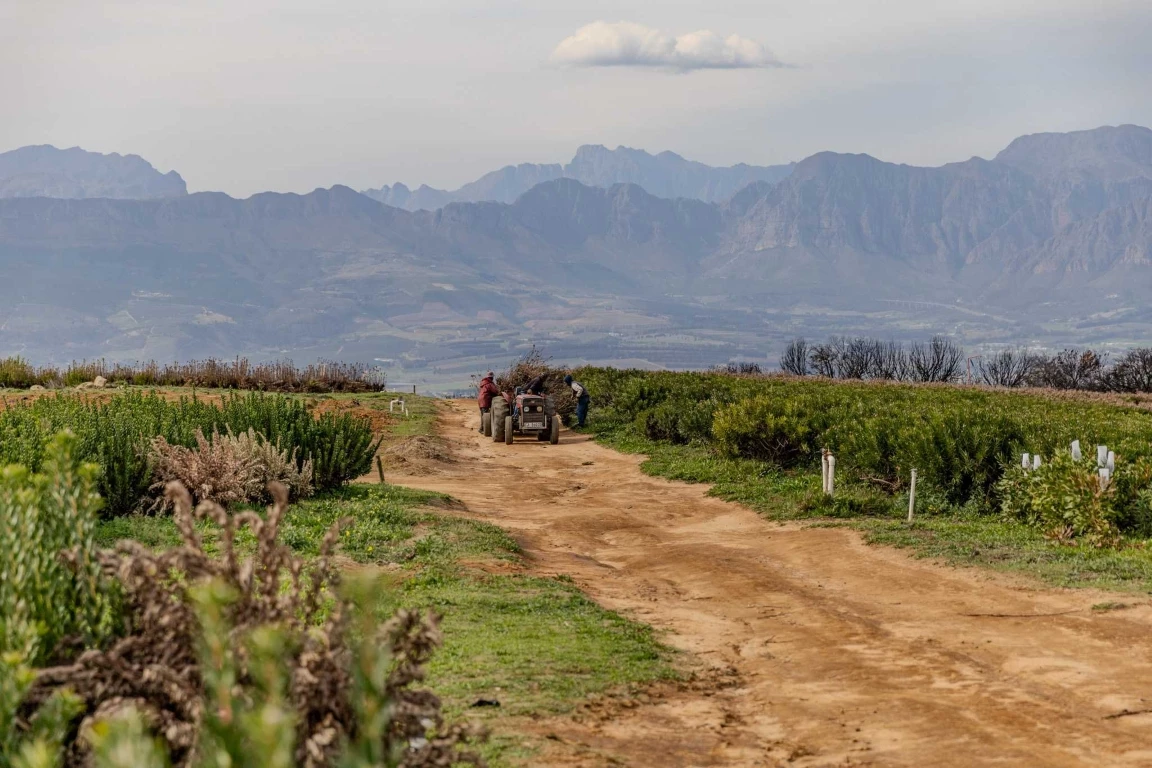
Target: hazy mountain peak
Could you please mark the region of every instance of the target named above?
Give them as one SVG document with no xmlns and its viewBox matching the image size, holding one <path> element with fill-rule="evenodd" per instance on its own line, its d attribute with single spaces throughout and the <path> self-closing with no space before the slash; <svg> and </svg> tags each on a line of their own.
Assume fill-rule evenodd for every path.
<svg viewBox="0 0 1152 768">
<path fill-rule="evenodd" d="M 490 201 L 511 203 L 536 185 L 563 177 L 572 178 L 587 186 L 605 188 L 622 183 L 637 184 L 655 197 L 696 199 L 708 202 L 723 202 L 748 185 L 755 182 L 776 183 L 791 171 L 792 165 L 758 167 L 742 163 L 728 168 L 719 168 L 686 159 L 677 153 L 666 150 L 654 155 L 644 150 L 619 145 L 613 150 L 602 144 L 586 144 L 579 147 L 567 165 L 522 163 L 492 171 L 454 191 L 437 190 L 422 186 L 424 193 L 406 194 L 407 188 L 401 185 L 365 190 L 363 194 L 390 205 L 411 210 L 439 208 L 450 202 L 471 202 Z"/>
<path fill-rule="evenodd" d="M 1139 177 L 1152 177 L 1152 130 L 1137 125 L 1119 125 L 1066 133 L 1040 133 L 1018 137 L 996 156 L 995 161 L 1011 166 L 1037 177 L 1049 179 L 1060 176 L 1115 181 Z"/>
<path fill-rule="evenodd" d="M 175 170 L 164 175 L 138 155 L 104 154 L 86 151 L 78 147 L 59 149 L 50 145 L 32 145 L 0 154 L 0 197 L 46 197 L 76 199 L 89 198 L 152 199 L 187 195 L 186 183 Z"/>
</svg>

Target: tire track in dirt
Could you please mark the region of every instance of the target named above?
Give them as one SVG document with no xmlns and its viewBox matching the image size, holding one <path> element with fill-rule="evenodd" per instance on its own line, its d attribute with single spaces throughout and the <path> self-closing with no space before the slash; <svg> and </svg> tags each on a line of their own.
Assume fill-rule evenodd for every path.
<svg viewBox="0 0 1152 768">
<path fill-rule="evenodd" d="M 403 478 L 407 485 L 446 492 L 463 501 L 470 514 L 506 528 L 522 542 L 535 572 L 570 575 L 594 600 L 666 631 L 665 641 L 699 658 L 703 667 L 694 684 L 654 687 L 650 703 L 597 705 L 580 717 L 549 719 L 526 726 L 550 740 L 539 765 L 722 766 L 1152 766 L 1151 714 L 1113 715 L 1152 708 L 1152 609 L 1147 600 L 1122 612 L 1094 613 L 1090 606 L 1116 595 L 1040 588 L 1006 577 L 915 560 L 897 551 L 865 546 L 853 531 L 771 524 L 744 507 L 705 497 L 706 488 L 647 477 L 638 468 L 640 457 L 622 455 L 566 431 L 557 447 L 527 439 L 509 447 L 480 437 L 472 403 L 452 402 L 438 424 L 458 460 L 432 475 Z"/>
</svg>

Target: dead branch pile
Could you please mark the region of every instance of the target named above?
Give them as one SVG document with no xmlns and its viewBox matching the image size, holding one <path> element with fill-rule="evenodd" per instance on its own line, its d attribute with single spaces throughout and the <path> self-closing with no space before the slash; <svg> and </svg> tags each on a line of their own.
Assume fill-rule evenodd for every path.
<svg viewBox="0 0 1152 768">
<path fill-rule="evenodd" d="M 573 392 L 562 380 L 569 371 L 567 367 L 552 365 L 551 358 L 533 346 L 528 352 L 510 363 L 506 370 L 498 374 L 495 381 L 501 392 L 512 393 L 516 388 L 525 386 L 538 376 L 545 375 L 545 394 L 553 399 L 557 412 L 566 424 L 575 411 L 576 401 Z"/>
</svg>

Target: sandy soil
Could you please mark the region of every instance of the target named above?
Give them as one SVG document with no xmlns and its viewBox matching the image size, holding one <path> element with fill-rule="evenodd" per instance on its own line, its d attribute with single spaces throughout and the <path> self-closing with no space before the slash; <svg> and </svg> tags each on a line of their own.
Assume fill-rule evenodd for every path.
<svg viewBox="0 0 1152 768">
<path fill-rule="evenodd" d="M 432 474 L 403 479 L 404 484 L 444 491 L 465 502 L 468 513 L 500 525 L 519 537 L 536 572 L 570 575 L 593 599 L 666 631 L 665 641 L 692 654 L 702 665 L 696 683 L 656 688 L 639 702 L 594 707 L 579 717 L 551 719 L 529 726 L 549 739 L 540 765 L 721 766 L 1152 766 L 1152 678 L 1152 607 L 1147 600 L 1085 591 L 1043 589 L 1022 580 L 914 560 L 894 550 L 864 546 L 852 531 L 771 524 L 745 508 L 705 497 L 706 488 L 647 477 L 638 470 L 639 458 L 622 455 L 565 431 L 558 447 L 523 439 L 510 447 L 479 437 L 473 405 L 459 402 L 446 407 L 439 426 L 458 459 Z M 1131 603 L 1126 609 L 1099 613 L 1090 607 L 1107 599 Z"/>
</svg>

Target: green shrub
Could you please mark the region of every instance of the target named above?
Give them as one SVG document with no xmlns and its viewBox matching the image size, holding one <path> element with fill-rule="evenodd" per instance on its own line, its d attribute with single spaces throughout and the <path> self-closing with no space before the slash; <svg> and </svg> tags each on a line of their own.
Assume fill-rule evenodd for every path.
<svg viewBox="0 0 1152 768">
<path fill-rule="evenodd" d="M 785 399 L 770 396 L 759 396 L 720 408 L 715 415 L 712 430 L 717 446 L 723 455 L 730 458 L 744 458 L 771 462 L 783 466 L 793 465 L 813 455 L 817 449 L 818 434 L 813 424 L 812 401 L 803 398 Z"/>
<path fill-rule="evenodd" d="M 958 409 L 950 408 L 943 412 L 931 412 L 914 419 L 905 436 L 902 448 L 896 445 L 897 455 L 902 455 L 904 466 L 917 468 L 918 472 L 942 491 L 952 504 L 960 506 L 972 500 L 982 504 L 991 504 L 996 484 L 1002 476 L 1004 463 L 1023 442 L 1024 436 L 1018 424 L 1005 414 L 993 413 L 979 419 L 972 419 Z"/>
<path fill-rule="evenodd" d="M 836 454 L 839 471 L 891 494 L 904 493 L 913 467 L 940 498 L 941 507 L 966 514 L 995 514 L 1010 486 L 999 483 L 1023 451 L 1049 456 L 1068 455 L 1071 441 L 1078 438 L 1084 445 L 1109 444 L 1124 461 L 1114 481 L 1117 497 L 1107 516 L 1121 532 L 1152 536 L 1152 478 L 1145 482 L 1133 468 L 1141 461 L 1152 462 L 1152 413 L 1122 402 L 1088 399 L 1056 399 L 1037 393 L 981 390 L 951 386 L 832 381 L 783 377 L 742 377 L 719 374 L 656 372 L 586 368 L 575 372 L 586 386 L 600 393 L 592 417 L 593 428 L 633 430 L 652 440 L 707 445 L 728 458 L 755 459 L 789 467 L 812 459 L 822 447 Z M 711 430 L 703 429 L 695 418 L 711 407 L 714 412 Z M 698 415 L 688 411 L 699 402 Z"/>
<path fill-rule="evenodd" d="M 42 473 L 34 474 L 24 467 L 12 464 L 0 472 L 0 652 L 17 651 L 31 663 L 46 659 L 65 640 L 92 646 L 110 635 L 114 627 L 114 605 L 108 591 L 102 584 L 96 554 L 95 531 L 101 501 L 95 490 L 98 467 L 76 460 L 77 438 L 63 432 L 49 443 Z M 71 552 L 68 563 L 61 557 L 62 552 Z"/>
<path fill-rule="evenodd" d="M 20 463 L 34 470 L 42 466 L 46 437 L 62 429 L 70 429 L 77 437 L 76 457 L 99 465 L 98 490 L 105 499 L 107 515 L 120 515 L 138 509 L 154 480 L 149 454 L 152 441 L 161 436 L 169 445 L 195 447 L 197 433 L 254 431 L 295 458 L 299 471 L 311 464 L 313 485 L 318 491 L 337 487 L 369 471 L 378 442 L 368 419 L 347 413 L 325 413 L 316 418 L 301 400 L 277 394 L 232 393 L 218 405 L 195 397 L 185 397 L 173 402 L 153 393 L 129 392 L 115 395 L 102 403 L 66 393 L 10 405 L 0 413 L 0 463 Z"/>
<path fill-rule="evenodd" d="M 1002 511 L 1006 516 L 1040 528 L 1049 537 L 1060 540 L 1082 539 L 1090 543 L 1105 545 L 1115 543 L 1119 533 L 1116 518 L 1117 495 L 1115 485 L 1101 491 L 1096 463 L 1090 460 L 1074 461 L 1070 455 L 1059 454 L 1038 469 L 1026 470 L 1016 467 L 1008 471 L 998 485 Z"/>
<path fill-rule="evenodd" d="M 1079 540 L 1099 546 L 1116 544 L 1122 530 L 1148 535 L 1152 530 L 1152 461 L 1142 456 L 1129 461 L 1117 456 L 1115 474 L 1102 490 L 1095 457 L 1086 457 L 1076 462 L 1069 453 L 1061 452 L 1037 469 L 1026 470 L 1018 466 L 1008 470 L 997 486 L 1001 510 L 1004 515 L 1042 529 L 1047 536 L 1060 540 Z"/>
<path fill-rule="evenodd" d="M 694 442 L 708 442 L 712 437 L 712 425 L 715 411 L 718 405 L 716 399 L 692 400 L 677 398 L 666 400 L 647 411 L 642 411 L 637 418 L 637 424 L 646 436 L 654 440 L 664 440 L 678 444 L 686 444 Z"/>
</svg>

